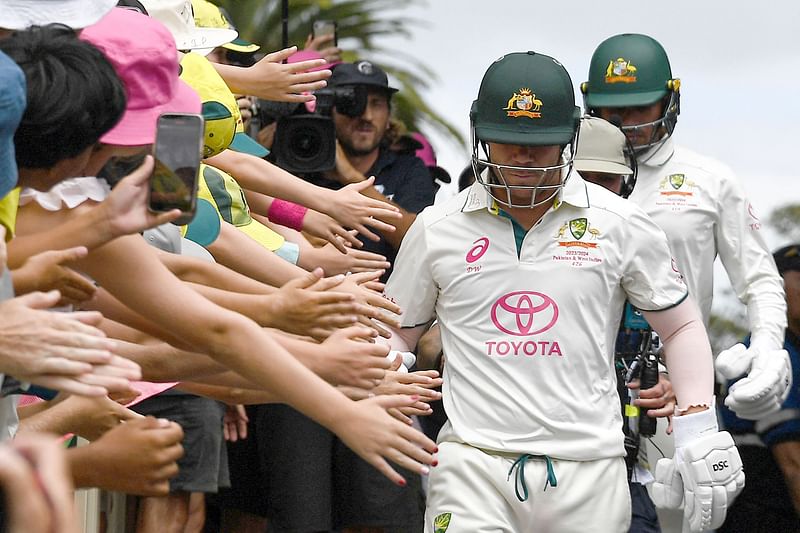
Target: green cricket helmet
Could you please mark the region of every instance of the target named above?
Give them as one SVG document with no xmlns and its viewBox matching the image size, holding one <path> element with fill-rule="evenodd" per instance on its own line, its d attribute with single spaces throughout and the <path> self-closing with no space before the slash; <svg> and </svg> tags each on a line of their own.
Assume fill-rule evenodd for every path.
<svg viewBox="0 0 800 533">
<path fill-rule="evenodd" d="M 575 105 L 572 81 L 562 64 L 550 56 L 529 51 L 508 54 L 495 61 L 487 70 L 481 83 L 477 99 L 473 103 L 470 113 L 473 168 L 477 179 L 497 202 L 512 207 L 533 207 L 551 200 L 563 186 L 572 169 L 572 162 L 576 149 L 580 109 Z M 516 167 L 491 163 L 488 142 L 528 146 L 561 146 L 563 150 L 561 164 L 547 167 Z M 503 171 L 520 171 L 541 174 L 533 185 L 508 185 Z M 532 192 L 530 202 L 522 205 L 512 204 L 511 190 L 523 190 Z M 546 184 L 553 172 L 562 173 L 558 185 Z M 539 191 L 551 192 L 545 199 L 535 200 Z M 496 197 L 496 190 L 506 190 L 505 199 Z M 487 168 L 491 170 L 485 175 L 482 171 Z"/>
<path fill-rule="evenodd" d="M 661 101 L 665 102 L 663 116 L 654 122 L 623 126 L 623 131 L 631 131 L 640 128 L 654 126 L 650 142 L 636 147 L 637 151 L 661 144 L 671 135 L 674 130 L 680 110 L 680 79 L 673 78 L 668 56 L 660 43 L 651 37 L 640 34 L 620 34 L 608 38 L 597 47 L 591 59 L 589 70 L 589 80 L 580 85 L 584 98 L 584 106 L 589 114 L 598 115 L 598 108 L 615 108 L 649 106 Z"/>
</svg>

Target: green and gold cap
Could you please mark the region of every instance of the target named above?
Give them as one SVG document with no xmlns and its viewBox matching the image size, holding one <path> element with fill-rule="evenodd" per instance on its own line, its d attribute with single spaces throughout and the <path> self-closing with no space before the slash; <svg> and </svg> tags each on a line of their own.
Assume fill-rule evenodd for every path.
<svg viewBox="0 0 800 533">
<path fill-rule="evenodd" d="M 573 140 L 580 120 L 580 109 L 575 105 L 574 91 L 570 77 L 563 65 L 555 59 L 546 55 L 529 51 L 508 54 L 495 61 L 484 74 L 477 98 L 473 103 L 470 115 L 476 139 L 480 141 L 524 145 L 567 145 Z"/>
<path fill-rule="evenodd" d="M 202 113 L 205 120 L 205 133 L 203 157 L 207 158 L 220 153 L 227 148 L 264 158 L 269 152 L 244 132 L 243 123 L 236 99 L 224 81 L 211 64 L 204 56 L 194 53 L 187 53 L 181 60 L 181 71 L 180 78 L 193 88 L 200 96 L 202 103 Z"/>
<path fill-rule="evenodd" d="M 180 78 L 194 89 L 202 99 L 202 113 L 205 120 L 205 131 L 203 157 L 207 158 L 220 153 L 229 147 L 235 136 L 237 121 L 241 119 L 237 102 L 227 86 L 208 60 L 204 56 L 194 53 L 186 53 L 181 59 L 180 65 L 181 69 Z"/>
<path fill-rule="evenodd" d="M 206 0 L 192 0 L 192 6 L 194 15 L 195 25 L 202 28 L 220 28 L 236 30 L 224 9 L 217 6 Z M 225 48 L 234 51 L 244 53 L 253 53 L 259 50 L 261 46 L 249 42 L 238 36 L 231 41 L 222 45 Z"/>
<path fill-rule="evenodd" d="M 587 108 L 644 106 L 653 104 L 664 98 L 673 87 L 672 73 L 668 57 L 660 43 L 651 37 L 640 34 L 620 34 L 608 38 L 599 45 L 592 56 L 589 69 L 589 80 L 581 86 Z"/>
</svg>

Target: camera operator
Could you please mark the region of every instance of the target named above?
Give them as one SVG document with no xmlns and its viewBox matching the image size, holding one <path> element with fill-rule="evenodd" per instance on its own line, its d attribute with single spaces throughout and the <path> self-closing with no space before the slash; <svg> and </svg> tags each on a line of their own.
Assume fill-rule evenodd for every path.
<svg viewBox="0 0 800 533">
<path fill-rule="evenodd" d="M 354 117 L 343 114 L 335 108 L 332 113 L 337 141 L 336 164 L 334 170 L 306 176 L 306 180 L 320 186 L 336 189 L 349 184 L 361 182 L 371 176 L 376 178 L 374 185 L 364 190 L 362 194 L 398 206 L 403 218 L 394 223 L 397 229 L 393 232 L 381 232 L 381 241 L 375 242 L 364 240 L 364 249 L 383 255 L 393 263 L 395 255 L 406 232 L 419 212 L 434 201 L 435 192 L 429 172 L 422 161 L 413 155 L 402 155 L 389 150 L 389 143 L 386 137 L 391 111 L 391 97 L 398 90 L 389 86 L 386 73 L 368 60 L 354 63 L 343 63 L 336 66 L 328 86 L 334 89 L 341 87 L 362 86 L 366 88 L 366 105 L 362 114 Z M 390 272 L 384 274 L 385 281 Z"/>
</svg>

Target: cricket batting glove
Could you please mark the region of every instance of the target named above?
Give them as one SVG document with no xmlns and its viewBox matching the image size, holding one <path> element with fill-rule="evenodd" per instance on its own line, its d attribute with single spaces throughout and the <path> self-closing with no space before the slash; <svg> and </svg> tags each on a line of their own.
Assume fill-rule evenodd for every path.
<svg viewBox="0 0 800 533">
<path fill-rule="evenodd" d="M 745 347 L 742 343 L 720 353 L 715 362 L 717 373 L 725 379 L 734 379 L 747 373 L 746 377 L 738 381 L 729 389 L 725 404 L 742 419 L 757 420 L 778 411 L 789 393 L 792 381 L 792 375 L 790 359 L 787 350 L 772 350 L 757 346 Z"/>
<path fill-rule="evenodd" d="M 715 410 L 711 408 L 705 411 L 673 418 L 673 424 L 676 450 L 673 459 L 660 459 L 657 464 L 651 494 L 654 503 L 657 507 L 674 509 L 684 507 L 684 521 L 694 533 L 720 527 L 724 521 L 727 510 L 744 486 L 745 478 L 739 453 L 729 433 L 718 431 Z"/>
</svg>

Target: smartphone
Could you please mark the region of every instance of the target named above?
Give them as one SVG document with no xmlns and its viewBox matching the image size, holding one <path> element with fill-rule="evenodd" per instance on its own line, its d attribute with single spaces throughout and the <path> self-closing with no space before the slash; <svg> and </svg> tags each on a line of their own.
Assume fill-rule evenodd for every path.
<svg viewBox="0 0 800 533">
<path fill-rule="evenodd" d="M 154 156 L 155 162 L 154 169 L 149 181 L 149 210 L 156 212 L 164 212 L 179 208 L 182 214 L 173 224 L 184 225 L 189 223 L 195 216 L 197 191 L 204 132 L 204 118 L 199 114 L 165 113 L 158 118 Z"/>
<path fill-rule="evenodd" d="M 333 35 L 333 46 L 338 46 L 338 29 L 337 22 L 332 20 L 317 20 L 313 22 L 312 31 L 312 38 L 322 35 Z"/>
</svg>

